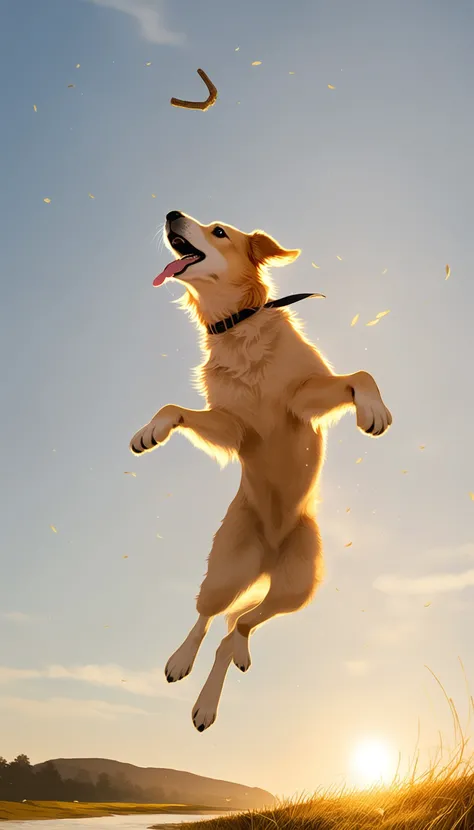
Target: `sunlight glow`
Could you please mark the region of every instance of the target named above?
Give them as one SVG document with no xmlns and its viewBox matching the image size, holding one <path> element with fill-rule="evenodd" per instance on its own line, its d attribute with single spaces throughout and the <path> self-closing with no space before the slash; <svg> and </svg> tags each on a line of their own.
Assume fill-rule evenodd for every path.
<svg viewBox="0 0 474 830">
<path fill-rule="evenodd" d="M 352 777 L 356 786 L 362 788 L 367 788 L 378 785 L 390 785 L 396 773 L 397 763 L 396 755 L 387 744 L 378 739 L 366 739 L 358 744 L 355 748 L 351 760 L 351 769 Z"/>
</svg>

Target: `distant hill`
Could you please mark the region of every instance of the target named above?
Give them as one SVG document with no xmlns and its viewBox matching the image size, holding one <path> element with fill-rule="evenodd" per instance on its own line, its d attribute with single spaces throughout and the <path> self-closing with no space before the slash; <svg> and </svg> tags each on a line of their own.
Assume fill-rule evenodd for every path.
<svg viewBox="0 0 474 830">
<path fill-rule="evenodd" d="M 53 764 L 62 779 L 74 779 L 83 783 L 90 782 L 97 784 L 99 776 L 102 782 L 107 775 L 112 787 L 123 792 L 123 800 L 133 800 L 141 802 L 201 805 L 217 809 L 258 809 L 275 804 L 275 797 L 270 793 L 262 789 L 206 777 L 187 772 L 171 769 L 148 767 L 144 768 L 112 760 L 86 758 L 82 759 L 55 759 L 35 766 L 36 771 L 48 764 Z"/>
</svg>

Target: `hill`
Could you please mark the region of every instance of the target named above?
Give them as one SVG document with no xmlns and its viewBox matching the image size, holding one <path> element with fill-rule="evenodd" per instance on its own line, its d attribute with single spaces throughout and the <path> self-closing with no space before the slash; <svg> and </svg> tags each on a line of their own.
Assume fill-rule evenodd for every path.
<svg viewBox="0 0 474 830">
<path fill-rule="evenodd" d="M 99 778 L 103 781 L 105 775 L 109 779 L 111 786 L 123 793 L 123 800 L 132 800 L 136 802 L 170 803 L 188 805 L 200 805 L 220 810 L 236 809 L 240 810 L 270 807 L 276 803 L 272 794 L 262 789 L 206 777 L 191 773 L 172 769 L 148 767 L 144 768 L 108 759 L 79 758 L 64 759 L 60 758 L 34 766 L 36 771 L 48 764 L 53 764 L 62 779 L 75 779 L 84 783 L 88 781 L 96 784 Z"/>
</svg>

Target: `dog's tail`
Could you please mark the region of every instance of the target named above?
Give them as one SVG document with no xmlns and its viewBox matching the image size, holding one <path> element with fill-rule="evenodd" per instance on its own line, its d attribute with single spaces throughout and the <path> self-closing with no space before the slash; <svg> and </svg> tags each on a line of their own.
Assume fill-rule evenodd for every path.
<svg viewBox="0 0 474 830">
<path fill-rule="evenodd" d="M 267 594 L 270 586 L 270 581 L 268 577 L 264 575 L 248 589 L 235 600 L 226 613 L 226 620 L 229 634 L 234 629 L 238 620 L 242 615 L 256 607 L 260 604 Z"/>
</svg>

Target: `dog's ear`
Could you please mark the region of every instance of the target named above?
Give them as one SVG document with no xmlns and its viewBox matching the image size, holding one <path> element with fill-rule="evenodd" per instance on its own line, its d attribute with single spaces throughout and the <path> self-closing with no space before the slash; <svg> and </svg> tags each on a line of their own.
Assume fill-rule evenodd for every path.
<svg viewBox="0 0 474 830">
<path fill-rule="evenodd" d="M 285 249 L 272 237 L 260 230 L 255 230 L 249 237 L 249 256 L 252 262 L 256 265 L 262 265 L 283 266 L 294 261 L 301 253 L 300 249 Z"/>
</svg>

